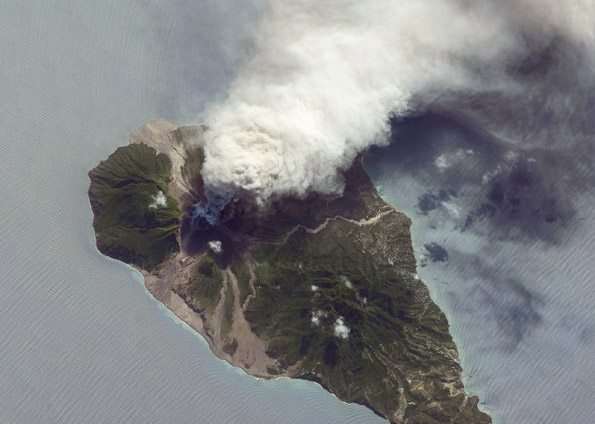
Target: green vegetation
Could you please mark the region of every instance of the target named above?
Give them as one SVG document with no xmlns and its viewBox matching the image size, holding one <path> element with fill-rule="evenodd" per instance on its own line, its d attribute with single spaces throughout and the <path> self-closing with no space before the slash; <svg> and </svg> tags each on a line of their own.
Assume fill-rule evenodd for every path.
<svg viewBox="0 0 595 424">
<path fill-rule="evenodd" d="M 228 257 L 215 257 L 205 249 L 186 253 L 196 261 L 185 284 L 186 274 L 160 275 L 177 282 L 173 288 L 202 318 L 207 337 L 219 338 L 223 351 L 232 356 L 243 342 L 229 336 L 234 316 L 234 293 L 231 280 L 224 282 L 224 269 L 228 266 L 237 279 L 240 305 L 245 307 L 244 315 L 253 332 L 268 343 L 267 355 L 277 361 L 266 369 L 270 376 L 283 374 L 318 382 L 345 401 L 365 404 L 392 422 L 420 423 L 491 423 L 491 418 L 477 409 L 477 398 L 465 396 L 460 378 L 461 370 L 445 316 L 430 298 L 427 288 L 413 277 L 416 269 L 407 217 L 391 209 L 378 194 L 358 160 L 345 175 L 346 187 L 342 198 L 313 195 L 305 199 L 283 199 L 273 205 L 274 212 L 266 216 L 243 215 L 239 205 L 232 218 L 213 230 L 235 241 L 226 245 Z M 89 199 L 95 215 L 94 226 L 99 250 L 105 254 L 151 271 L 179 249 L 178 232 L 182 218 L 178 202 L 167 194 L 171 179 L 171 164 L 168 157 L 143 144 L 134 144 L 118 149 L 90 173 Z M 174 132 L 174 144 L 184 147 L 186 158 L 181 174 L 188 192 L 179 194 L 186 214 L 194 202 L 204 201 L 204 188 L 200 173 L 204 159 L 202 149 L 185 143 L 181 128 Z M 251 273 L 246 261 L 254 266 L 256 294 L 252 292 Z M 221 313 L 213 314 L 224 296 Z"/>
<path fill-rule="evenodd" d="M 231 269 L 238 281 L 240 305 L 243 305 L 249 295 L 252 294 L 252 291 L 250 283 L 251 275 L 248 266 L 239 258 L 234 258 L 236 259 L 232 262 Z"/>
<path fill-rule="evenodd" d="M 409 220 L 403 215 L 393 211 L 372 224 L 361 226 L 340 218 L 328 221 L 327 227 L 314 234 L 301 229 L 295 232 L 282 244 L 265 244 L 251 253 L 256 261 L 256 296 L 249 301 L 245 315 L 255 333 L 269 342 L 267 355 L 277 359 L 282 370 L 299 363 L 299 368 L 295 377 L 318 381 L 343 400 L 368 405 L 395 423 L 406 418 L 408 423 L 490 423 L 491 419 L 477 408 L 477 398 L 466 399 L 460 383 L 460 367 L 454 354 L 456 348 L 448 331 L 448 323 L 443 313 L 430 299 L 427 287 L 413 278 L 416 268 L 409 232 Z M 357 187 L 369 192 L 355 191 L 350 185 L 341 201 L 357 212 L 348 219 L 359 220 L 374 216 L 383 206 L 374 188 L 360 179 Z M 327 216 L 333 217 L 339 207 L 332 202 Z M 314 217 L 320 222 L 324 217 Z"/>
<path fill-rule="evenodd" d="M 167 156 L 144 144 L 133 144 L 118 149 L 89 173 L 90 180 L 89 197 L 95 215 L 94 222 L 98 249 L 106 255 L 146 269 L 152 269 L 165 260 L 168 255 L 180 249 L 176 237 L 180 222 L 181 214 L 177 201 L 168 196 L 167 184 L 171 178 L 171 162 Z"/>
<path fill-rule="evenodd" d="M 191 302 L 193 307 L 198 310 L 204 310 L 207 314 L 211 315 L 221 298 L 221 290 L 223 286 L 223 275 L 210 254 L 205 254 L 198 263 L 194 266 L 189 283 L 180 289 L 180 293 L 185 298 Z"/>
</svg>

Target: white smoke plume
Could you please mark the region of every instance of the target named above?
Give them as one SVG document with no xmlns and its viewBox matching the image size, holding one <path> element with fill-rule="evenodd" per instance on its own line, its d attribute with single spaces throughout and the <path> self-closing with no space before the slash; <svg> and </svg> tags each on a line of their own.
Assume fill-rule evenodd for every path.
<svg viewBox="0 0 595 424">
<path fill-rule="evenodd" d="M 205 135 L 205 161 L 203 175 L 208 192 L 224 203 L 235 197 L 249 195 L 262 207 L 271 200 L 286 195 L 303 196 L 312 191 L 328 194 L 341 193 L 344 184 L 340 172 L 348 168 L 357 154 L 372 145 L 386 143 L 390 116 L 403 116 L 436 99 L 479 90 L 515 90 L 514 84 L 507 81 L 505 71 L 508 61 L 528 55 L 536 42 L 541 49 L 553 36 L 562 36 L 575 44 L 589 46 L 594 40 L 595 6 L 594 0 L 512 0 L 490 1 L 453 0 L 272 0 L 256 32 L 253 52 L 238 74 L 223 101 L 208 108 L 203 119 L 209 128 Z"/>
</svg>

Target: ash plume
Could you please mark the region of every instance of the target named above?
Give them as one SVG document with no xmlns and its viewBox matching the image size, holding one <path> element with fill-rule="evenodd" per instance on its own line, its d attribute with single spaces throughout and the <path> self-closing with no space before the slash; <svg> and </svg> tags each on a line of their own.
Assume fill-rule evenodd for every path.
<svg viewBox="0 0 595 424">
<path fill-rule="evenodd" d="M 256 31 L 253 51 L 233 82 L 223 100 L 208 107 L 202 118 L 210 127 L 205 134 L 205 160 L 203 176 L 209 199 L 208 216 L 213 216 L 234 198 L 249 197 L 260 207 L 266 207 L 272 200 L 285 196 L 303 197 L 309 193 L 340 194 L 343 189 L 342 171 L 348 168 L 357 154 L 372 145 L 386 143 L 390 119 L 418 112 L 439 99 L 456 100 L 462 94 L 481 92 L 515 93 L 527 88 L 510 76 L 510 64 L 520 62 L 545 49 L 554 38 L 561 37 L 576 48 L 587 51 L 595 37 L 595 1 L 525 0 L 484 1 L 454 0 L 335 0 L 276 0 L 271 2 Z M 196 213 L 206 213 L 204 207 Z"/>
</svg>

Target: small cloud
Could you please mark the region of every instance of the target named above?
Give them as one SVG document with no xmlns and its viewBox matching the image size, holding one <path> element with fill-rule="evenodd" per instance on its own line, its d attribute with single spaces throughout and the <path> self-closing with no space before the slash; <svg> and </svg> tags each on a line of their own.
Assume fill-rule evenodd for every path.
<svg viewBox="0 0 595 424">
<path fill-rule="evenodd" d="M 504 168 L 502 164 L 498 164 L 498 166 L 494 170 L 484 173 L 482 177 L 482 185 L 486 185 L 487 184 L 495 177 L 499 175 L 503 172 Z"/>
<path fill-rule="evenodd" d="M 517 160 L 519 156 L 517 152 L 511 151 L 507 151 L 504 156 L 505 160 L 510 162 L 515 161 Z"/>
<path fill-rule="evenodd" d="M 460 216 L 459 208 L 455 203 L 451 201 L 452 202 L 442 202 L 442 205 L 447 212 L 453 217 L 455 218 L 459 218 Z"/>
<path fill-rule="evenodd" d="M 210 241 L 209 243 L 208 241 L 208 246 L 214 253 L 219 254 L 222 252 L 222 242 L 220 241 Z"/>
<path fill-rule="evenodd" d="M 335 322 L 334 327 L 334 335 L 339 338 L 346 339 L 348 338 L 350 331 L 349 327 L 346 326 L 343 317 L 339 317 Z"/>
<path fill-rule="evenodd" d="M 165 207 L 167 203 L 167 200 L 163 192 L 159 190 L 157 194 L 153 196 L 153 201 L 150 205 L 149 203 L 149 208 L 154 209 L 158 207 Z"/>
<path fill-rule="evenodd" d="M 315 285 L 311 285 L 311 291 L 313 292 L 317 292 L 319 289 L 319 287 Z"/>
<path fill-rule="evenodd" d="M 437 168 L 441 170 L 443 170 L 449 167 L 448 161 L 444 155 L 440 155 L 435 159 L 434 163 Z"/>
<path fill-rule="evenodd" d="M 318 326 L 320 325 L 320 319 L 327 316 L 327 313 L 320 310 L 313 311 L 311 321 L 313 325 Z"/>
<path fill-rule="evenodd" d="M 346 287 L 351 289 L 352 287 L 353 289 L 353 285 L 349 279 L 345 276 L 340 276 L 341 283 L 342 281 Z"/>
<path fill-rule="evenodd" d="M 471 156 L 476 153 L 471 149 L 464 150 L 462 149 L 458 149 L 455 151 L 441 154 L 434 159 L 434 164 L 441 172 L 452 166 L 457 164 L 466 159 L 467 156 Z"/>
</svg>

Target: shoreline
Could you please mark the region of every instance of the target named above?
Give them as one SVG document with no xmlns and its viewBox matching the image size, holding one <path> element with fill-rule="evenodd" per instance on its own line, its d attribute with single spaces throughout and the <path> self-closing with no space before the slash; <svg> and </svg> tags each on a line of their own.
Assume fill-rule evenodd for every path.
<svg viewBox="0 0 595 424">
<path fill-rule="evenodd" d="M 458 331 L 450 331 L 457 328 L 458 323 L 453 313 L 448 313 L 449 332 L 456 345 L 460 364 L 462 369 L 461 376 L 466 392 L 468 396 L 476 396 L 484 402 L 487 396 L 488 390 L 477 388 L 475 384 L 469 380 L 466 370 L 473 367 L 474 364 L 470 364 L 465 346 L 460 337 L 456 337 Z M 441 310 L 446 311 L 447 300 L 443 293 L 440 292 L 436 275 L 432 275 L 429 267 L 423 267 L 418 265 L 416 271 L 422 281 L 430 291 L 430 296 L 433 302 L 439 306 Z M 424 242 L 420 236 L 423 232 L 419 221 L 410 218 L 412 223 L 410 229 L 412 245 L 417 264 L 420 262 L 418 257 L 424 246 Z M 500 417 L 502 415 L 499 409 L 491 407 L 487 404 L 479 402 L 478 406 L 480 410 L 490 415 L 494 424 L 501 424 Z M 376 180 L 370 177 L 372 182 L 377 189 L 380 196 L 390 205 L 397 209 L 398 199 L 386 194 L 382 189 L 382 185 L 378 184 Z M 409 217 L 416 215 L 415 210 L 409 209 L 405 203 L 400 203 L 398 210 L 400 210 Z M 364 168 L 367 170 L 365 163 L 366 154 L 364 154 Z M 434 282 L 429 285 L 429 281 Z M 467 366 L 463 366 L 465 362 Z"/>
<path fill-rule="evenodd" d="M 145 278 L 140 270 L 136 267 L 105 255 L 98 250 L 93 242 L 92 244 L 97 253 L 103 258 L 123 266 L 131 271 L 131 275 L 143 288 L 144 293 L 151 299 L 162 312 L 181 328 L 188 332 L 192 337 L 197 339 L 208 348 L 208 352 L 228 369 L 234 372 L 262 382 L 285 381 L 291 384 L 300 383 L 304 383 L 316 387 L 316 389 L 331 396 L 342 404 L 350 407 L 372 412 L 374 416 L 389 424 L 389 420 L 382 416 L 375 410 L 370 405 L 366 405 L 355 402 L 347 402 L 341 399 L 334 393 L 319 382 L 314 380 L 303 378 L 296 378 L 285 375 L 272 375 L 269 377 L 258 376 L 250 373 L 240 366 L 234 365 L 229 361 L 216 355 L 206 337 L 178 315 L 163 302 L 156 298 L 145 283 Z"/>
<path fill-rule="evenodd" d="M 196 334 L 203 338 L 213 355 L 250 376 L 262 380 L 272 380 L 283 378 L 304 380 L 315 384 L 345 404 L 356 404 L 366 408 L 380 418 L 393 422 L 403 422 L 408 404 L 403 391 L 415 380 L 417 385 L 411 387 L 429 400 L 434 399 L 443 399 L 430 396 L 426 386 L 431 380 L 424 380 L 421 375 L 414 374 L 398 377 L 395 372 L 416 373 L 414 364 L 402 371 L 399 364 L 391 372 L 392 378 L 407 378 L 408 383 L 399 380 L 390 395 L 397 398 L 388 407 L 378 402 L 379 410 L 371 404 L 378 399 L 367 395 L 351 396 L 342 385 L 336 386 L 318 366 L 305 365 L 302 358 L 288 366 L 281 366 L 273 349 L 269 352 L 269 339 L 259 337 L 243 314 L 247 303 L 240 301 L 240 287 L 231 263 L 218 265 L 221 275 L 220 288 L 214 304 L 198 302 L 186 290 L 189 281 L 193 281 L 196 266 L 203 261 L 206 252 L 187 250 L 183 242 L 188 240 L 179 226 L 176 233 L 177 249 L 161 258 L 161 262 L 145 268 L 142 264 L 126 264 L 138 272 L 143 279 L 143 284 L 152 297 Z M 325 229 L 329 223 L 336 227 L 335 221 L 340 221 L 356 228 L 366 226 L 376 227 L 381 220 L 396 232 L 393 237 L 405 237 L 398 258 L 396 249 L 377 246 L 370 251 L 365 247 L 359 247 L 362 256 L 376 251 L 392 268 L 394 261 L 400 261 L 397 275 L 403 275 L 406 269 L 410 278 L 417 269 L 410 230 L 411 220 L 380 196 L 367 171 L 359 164 L 355 169 L 354 187 L 365 187 L 372 197 L 366 199 L 364 209 L 344 215 L 344 204 L 337 211 L 341 214 L 331 213 L 320 222 L 309 225 L 300 224 L 283 230 L 279 236 L 283 246 L 298 229 L 313 236 Z M 167 157 L 171 162 L 171 177 L 160 181 L 168 186 L 161 189 L 176 202 L 186 218 L 195 203 L 202 198 L 197 193 L 188 166 L 201 166 L 201 162 L 195 162 L 200 138 L 204 130 L 203 126 L 180 127 L 168 121 L 155 120 L 140 127 L 131 133 L 129 145 L 142 144 Z M 451 361 L 450 368 L 442 369 L 443 383 L 435 383 L 448 392 L 447 399 L 458 399 L 456 408 L 451 417 L 479 413 L 478 422 L 489 422 L 477 410 L 478 397 L 467 395 L 460 377 L 460 364 L 456 344 L 450 340 L 445 344 L 428 345 L 433 354 L 440 351 L 445 364 Z M 414 289 L 431 308 L 429 314 L 422 319 L 438 320 L 446 338 L 450 326 L 437 305 L 432 301 L 427 288 L 422 281 L 422 287 Z M 246 262 L 250 276 L 249 285 L 252 291 L 247 300 L 256 295 L 254 263 L 248 254 Z M 223 310 L 230 311 L 232 316 L 225 328 L 222 319 Z M 96 250 L 106 256 L 99 248 L 98 233 L 94 231 L 96 242 Z M 275 245 L 280 243 L 269 241 L 259 242 L 255 239 L 257 247 L 260 243 Z M 391 355 L 381 345 L 379 355 Z M 90 203 L 93 214 L 102 213 L 93 208 L 96 204 Z M 353 189 L 345 202 L 352 201 Z M 394 213 L 398 214 L 394 218 L 384 217 Z M 380 236 L 381 243 L 386 243 L 385 236 Z M 411 404 L 416 405 L 420 401 L 416 398 Z M 115 256 L 113 260 L 126 263 Z M 254 242 L 248 237 L 247 243 Z M 424 315 L 429 309 L 423 308 Z M 103 208 L 100 202 L 97 207 Z"/>
</svg>

